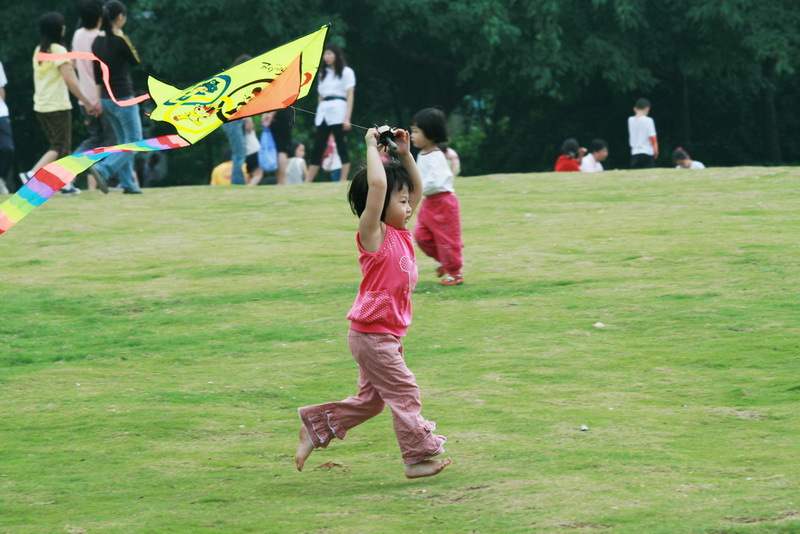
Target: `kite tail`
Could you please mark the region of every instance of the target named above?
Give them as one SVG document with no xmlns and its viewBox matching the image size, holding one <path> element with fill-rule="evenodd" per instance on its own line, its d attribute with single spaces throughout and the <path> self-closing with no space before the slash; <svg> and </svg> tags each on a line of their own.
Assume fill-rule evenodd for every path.
<svg viewBox="0 0 800 534">
<path fill-rule="evenodd" d="M 0 205 L 0 234 L 4 233 L 61 189 L 74 180 L 77 175 L 83 172 L 102 159 L 112 154 L 123 152 L 142 152 L 168 150 L 191 145 L 178 135 L 167 135 L 124 144 L 98 148 L 64 157 L 39 169 L 29 181 L 11 197 Z"/>
<path fill-rule="evenodd" d="M 60 54 L 40 52 L 34 58 L 38 62 L 49 61 L 72 60 L 80 59 L 83 60 L 96 61 L 99 63 L 102 74 L 103 82 L 111 100 L 119 106 L 123 107 L 132 106 L 150 98 L 150 94 L 145 94 L 119 101 L 114 94 L 110 84 L 110 74 L 108 66 L 94 54 L 86 52 L 69 52 Z"/>
</svg>

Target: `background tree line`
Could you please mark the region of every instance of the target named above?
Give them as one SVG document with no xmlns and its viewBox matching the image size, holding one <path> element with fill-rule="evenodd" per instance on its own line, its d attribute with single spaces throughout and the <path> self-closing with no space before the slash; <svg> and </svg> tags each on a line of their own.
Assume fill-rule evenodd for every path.
<svg viewBox="0 0 800 534">
<path fill-rule="evenodd" d="M 709 165 L 790 164 L 800 161 L 799 82 L 797 68 L 800 61 L 800 8 L 794 0 L 476 0 L 455 3 L 447 0 L 297 0 L 128 0 L 129 20 L 126 30 L 142 57 L 143 67 L 138 80 L 143 93 L 146 72 L 182 88 L 225 68 L 241 53 L 255 55 L 331 22 L 330 39 L 344 46 L 358 81 L 353 123 L 367 126 L 377 122 L 407 127 L 413 112 L 428 106 L 440 107 L 453 118 L 453 144 L 461 155 L 465 174 L 550 171 L 563 139 L 575 136 L 585 146 L 594 136 L 608 140 L 611 152 L 606 168 L 626 168 L 629 160 L 626 120 L 637 97 L 650 98 L 662 148 L 659 165 L 670 165 L 670 151 L 679 145 Z M 32 52 L 38 41 L 38 19 L 45 11 L 61 11 L 68 22 L 67 43 L 77 25 L 77 0 L 2 0 L 0 56 L 9 79 L 7 94 L 17 146 L 18 167 L 29 168 L 45 141 L 32 110 Z M 195 146 L 170 153 L 170 184 L 206 183 L 211 168 L 219 162 L 226 138 L 219 132 Z M 300 140 L 310 139 L 313 117 L 298 112 L 295 133 Z M 146 135 L 170 134 L 168 125 L 152 123 Z M 315 110 L 314 93 L 297 107 Z M 83 133 L 76 113 L 75 146 Z M 357 152 L 360 129 L 350 134 Z"/>
</svg>

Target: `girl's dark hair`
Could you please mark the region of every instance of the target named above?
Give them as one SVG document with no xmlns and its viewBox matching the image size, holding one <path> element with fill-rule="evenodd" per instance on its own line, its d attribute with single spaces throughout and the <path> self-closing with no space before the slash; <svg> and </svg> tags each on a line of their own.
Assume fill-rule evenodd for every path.
<svg viewBox="0 0 800 534">
<path fill-rule="evenodd" d="M 39 46 L 40 52 L 50 53 L 52 44 L 59 44 L 64 45 L 63 37 L 62 33 L 64 28 L 64 18 L 59 12 L 50 12 L 41 16 L 39 21 L 40 33 L 40 39 Z"/>
<path fill-rule="evenodd" d="M 127 15 L 127 8 L 124 3 L 118 0 L 109 0 L 105 5 L 103 16 L 103 20 L 101 29 L 105 32 L 107 38 L 114 35 L 112 21 L 116 19 L 121 14 Z"/>
<path fill-rule="evenodd" d="M 324 50 L 329 50 L 333 52 L 335 56 L 335 60 L 333 65 L 333 69 L 336 76 L 337 77 L 341 78 L 343 70 L 347 64 L 343 50 L 341 47 L 333 43 L 329 43 L 325 45 Z M 326 65 L 323 62 L 323 67 L 321 70 L 321 79 L 324 79 L 327 73 Z"/>
<path fill-rule="evenodd" d="M 590 152 L 594 153 L 595 152 L 599 151 L 605 148 L 607 148 L 607 144 L 605 140 L 599 139 L 593 139 L 590 145 Z"/>
<path fill-rule="evenodd" d="M 572 159 L 577 159 L 579 150 L 579 144 L 577 140 L 573 138 L 569 138 L 564 141 L 561 148 L 561 153 Z"/>
<path fill-rule="evenodd" d="M 678 147 L 673 153 L 673 161 L 676 162 L 688 159 L 690 157 L 687 151 L 682 148 L 683 147 Z"/>
<path fill-rule="evenodd" d="M 409 192 L 413 192 L 413 184 L 408 173 L 398 160 L 392 159 L 383 164 L 386 173 L 387 183 L 386 197 L 381 215 L 381 221 L 384 221 L 387 207 L 390 202 L 392 191 L 401 191 L 405 186 Z M 368 190 L 367 170 L 365 166 L 357 172 L 350 184 L 348 191 L 348 199 L 352 212 L 359 217 L 365 209 L 366 205 Z"/>
<path fill-rule="evenodd" d="M 425 136 L 436 144 L 441 144 L 449 142 L 447 127 L 447 121 L 443 112 L 434 108 L 425 108 L 415 114 L 412 120 L 412 124 L 422 131 Z"/>
<path fill-rule="evenodd" d="M 295 154 L 297 150 L 303 143 L 302 143 L 298 141 L 292 141 L 290 145 L 287 153 L 290 158 L 295 156 Z"/>
<path fill-rule="evenodd" d="M 93 29 L 97 26 L 98 20 L 103 16 L 103 4 L 102 0 L 82 0 L 78 8 L 80 18 L 82 27 L 88 29 Z"/>
</svg>

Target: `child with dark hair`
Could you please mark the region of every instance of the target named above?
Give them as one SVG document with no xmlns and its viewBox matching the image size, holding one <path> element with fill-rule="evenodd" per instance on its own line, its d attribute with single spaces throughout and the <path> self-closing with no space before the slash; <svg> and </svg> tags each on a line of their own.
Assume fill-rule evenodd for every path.
<svg viewBox="0 0 800 534">
<path fill-rule="evenodd" d="M 636 101 L 633 111 L 634 115 L 628 118 L 629 139 L 629 143 L 631 147 L 631 160 L 630 169 L 653 168 L 655 165 L 655 161 L 658 157 L 659 151 L 655 124 L 652 118 L 648 116 L 650 111 L 651 104 L 646 98 L 641 98 Z"/>
<path fill-rule="evenodd" d="M 418 112 L 412 119 L 411 136 L 414 146 L 420 149 L 417 160 L 423 183 L 423 192 L 425 199 L 421 207 L 414 234 L 417 243 L 424 253 L 438 262 L 437 276 L 442 277 L 441 284 L 447 286 L 463 284 L 463 276 L 461 271 L 463 264 L 462 254 L 463 244 L 461 234 L 460 209 L 459 202 L 454 189 L 454 175 L 445 155 L 448 138 L 447 123 L 444 113 L 434 108 L 427 108 Z"/>
<path fill-rule="evenodd" d="M 577 140 L 573 138 L 569 138 L 564 141 L 561 148 L 561 155 L 558 157 L 554 167 L 554 172 L 579 172 L 582 159 L 587 149 L 580 147 Z"/>
<path fill-rule="evenodd" d="M 678 147 L 673 154 L 673 160 L 676 165 L 676 169 L 698 170 L 707 168 L 702 162 L 693 160 L 687 151 L 682 147 Z"/>
<path fill-rule="evenodd" d="M 404 360 L 401 338 L 406 334 L 412 318 L 410 297 L 418 278 L 412 239 L 407 225 L 421 198 L 422 184 L 418 169 L 409 151 L 409 133 L 403 130 L 395 131 L 397 159 L 385 164 L 380 159 L 377 128 L 366 133 L 367 166 L 353 178 L 347 196 L 352 210 L 360 218 L 356 239 L 363 278 L 354 304 L 347 316 L 351 321 L 348 339 L 351 351 L 359 367 L 358 395 L 341 401 L 302 407 L 298 411 L 302 423 L 295 458 L 297 470 L 302 471 L 305 461 L 315 448 L 326 448 L 334 438 L 343 439 L 349 430 L 380 413 L 387 403 L 391 408 L 394 428 L 403 459 L 405 477 L 412 478 L 436 475 L 450 463 L 450 459 L 438 460 L 431 459 L 444 452 L 445 438 L 434 433 L 435 424 L 422 418 L 419 389 Z"/>
<path fill-rule="evenodd" d="M 40 41 L 34 52 L 33 64 L 34 80 L 34 110 L 49 142 L 49 147 L 30 171 L 19 174 L 23 185 L 41 168 L 48 164 L 72 153 L 72 104 L 69 98 L 70 92 L 85 106 L 91 116 L 97 116 L 101 111 L 98 104 L 91 102 L 82 92 L 72 62 L 68 60 L 48 61 L 37 61 L 36 56 L 39 52 L 59 54 L 67 53 L 63 40 L 66 29 L 63 16 L 56 12 L 49 12 L 40 18 Z M 62 195 L 78 195 L 81 191 L 71 183 L 61 189 Z"/>
<path fill-rule="evenodd" d="M 304 183 L 308 174 L 308 170 L 305 158 L 305 144 L 295 141 L 289 145 L 288 151 L 290 156 L 287 163 L 287 166 L 285 183 L 291 185 Z"/>
<path fill-rule="evenodd" d="M 601 172 L 604 170 L 602 162 L 606 160 L 608 156 L 608 147 L 606 142 L 601 139 L 593 139 L 590 145 L 588 153 L 585 154 L 580 163 L 580 170 L 583 172 Z"/>
</svg>

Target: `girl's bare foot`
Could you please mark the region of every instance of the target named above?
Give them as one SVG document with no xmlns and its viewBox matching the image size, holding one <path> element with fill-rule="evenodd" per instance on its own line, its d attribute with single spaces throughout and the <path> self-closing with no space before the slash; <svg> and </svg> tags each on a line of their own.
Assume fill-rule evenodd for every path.
<svg viewBox="0 0 800 534">
<path fill-rule="evenodd" d="M 314 449 L 314 447 L 309 437 L 304 425 L 300 427 L 299 440 L 296 449 L 295 461 L 298 471 L 302 471 L 305 461 Z"/>
<path fill-rule="evenodd" d="M 415 464 L 405 466 L 404 470 L 406 478 L 415 478 L 433 476 L 442 471 L 445 467 L 451 463 L 451 458 L 440 460 L 429 460 Z"/>
</svg>

